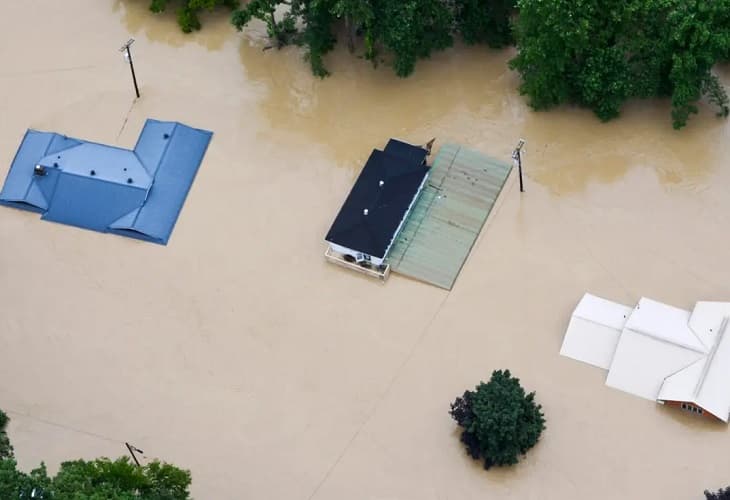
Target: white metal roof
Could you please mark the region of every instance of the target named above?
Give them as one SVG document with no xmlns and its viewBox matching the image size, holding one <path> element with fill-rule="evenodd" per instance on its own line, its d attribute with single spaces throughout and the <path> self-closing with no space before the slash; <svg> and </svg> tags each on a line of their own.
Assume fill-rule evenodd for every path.
<svg viewBox="0 0 730 500">
<path fill-rule="evenodd" d="M 667 378 L 662 386 L 657 399 L 661 401 L 684 401 L 693 403 L 726 422 L 730 414 L 730 341 L 726 332 L 728 323 L 724 320 L 716 336 L 716 342 L 709 354 L 695 363 Z"/>
<path fill-rule="evenodd" d="M 627 329 L 623 329 L 606 380 L 606 385 L 610 386 L 649 400 L 656 401 L 661 387 L 666 377 L 671 375 L 702 358 L 703 354 L 687 348 Z"/>
<path fill-rule="evenodd" d="M 571 318 L 560 352 L 563 355 L 607 370 L 612 361 L 621 331 L 632 308 L 586 293 L 576 307 Z"/>
<path fill-rule="evenodd" d="M 706 352 L 708 349 L 692 331 L 689 326 L 690 312 L 646 298 L 642 297 L 626 323 L 625 328 L 668 342 L 701 352 Z"/>
<path fill-rule="evenodd" d="M 643 297 L 634 309 L 586 293 L 573 312 L 561 349 L 561 354 L 608 370 L 606 385 L 650 400 L 691 402 L 728 423 L 730 412 L 730 333 L 726 333 L 730 316 L 730 302 L 698 302 L 692 313 Z"/>
<path fill-rule="evenodd" d="M 730 316 L 730 303 L 726 302 L 711 302 L 704 301 L 696 303 L 689 321 L 689 326 L 702 342 L 707 346 L 711 346 L 715 344 L 715 338 L 719 330 L 724 317 Z"/>
</svg>

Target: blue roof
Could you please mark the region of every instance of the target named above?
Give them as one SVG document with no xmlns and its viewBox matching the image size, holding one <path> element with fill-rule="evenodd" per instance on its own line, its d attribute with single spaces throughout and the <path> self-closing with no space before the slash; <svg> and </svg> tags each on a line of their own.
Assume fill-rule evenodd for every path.
<svg viewBox="0 0 730 500">
<path fill-rule="evenodd" d="M 109 232 L 162 244 L 167 243 L 211 138 L 211 132 L 189 127 L 177 122 L 165 122 L 147 119 L 134 150 L 128 150 L 67 137 L 59 134 L 27 130 L 14 159 L 0 195 L 0 204 L 42 213 L 43 219 L 103 232 Z"/>
</svg>

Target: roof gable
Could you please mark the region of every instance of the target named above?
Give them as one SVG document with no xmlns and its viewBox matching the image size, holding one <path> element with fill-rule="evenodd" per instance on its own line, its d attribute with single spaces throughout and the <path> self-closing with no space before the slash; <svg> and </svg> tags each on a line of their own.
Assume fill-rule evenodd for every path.
<svg viewBox="0 0 730 500">
<path fill-rule="evenodd" d="M 690 312 L 646 298 L 641 298 L 625 325 L 626 328 L 642 334 L 647 335 L 656 339 L 672 343 L 682 347 L 700 352 L 707 352 L 708 347 L 704 345 L 689 327 Z"/>
<path fill-rule="evenodd" d="M 723 421 L 727 422 L 730 415 L 730 342 L 727 332 L 728 322 L 726 317 L 722 322 L 717 334 L 715 343 L 709 353 L 703 358 L 666 378 L 662 386 L 657 399 L 661 401 L 675 401 L 690 402 L 704 409 Z"/>
<path fill-rule="evenodd" d="M 53 196 L 50 201 L 48 209 L 42 217 L 44 219 L 96 230 L 103 231 L 113 222 L 144 203 L 146 193 L 145 189 L 128 185 L 105 181 L 63 172 L 59 176 Z M 88 207 L 95 207 L 91 211 Z"/>
</svg>

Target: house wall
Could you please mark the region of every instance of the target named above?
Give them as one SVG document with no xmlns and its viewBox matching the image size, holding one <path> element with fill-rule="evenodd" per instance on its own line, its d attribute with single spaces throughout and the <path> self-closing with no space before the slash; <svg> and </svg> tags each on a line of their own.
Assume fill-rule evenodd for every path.
<svg viewBox="0 0 730 500">
<path fill-rule="evenodd" d="M 430 175 L 430 169 L 424 177 L 424 178 L 412 200 L 392 238 L 385 252 L 383 261 L 386 258 L 394 242 L 406 221 L 410 212 L 418 199 Z"/>
<path fill-rule="evenodd" d="M 384 259 L 368 255 L 356 250 L 348 248 L 343 246 L 328 242 L 331 249 L 336 252 L 345 255 L 351 255 L 356 258 L 358 254 L 366 255 L 374 266 L 383 265 Z"/>
<path fill-rule="evenodd" d="M 714 415 L 691 402 L 675 401 L 658 401 L 661 403 L 676 409 L 693 414 L 694 415 L 714 421 L 718 421 L 722 422 L 722 420 L 718 418 Z M 694 407 L 702 410 L 702 413 L 695 413 L 690 410 L 684 409 L 681 405 L 686 405 L 690 407 Z"/>
</svg>

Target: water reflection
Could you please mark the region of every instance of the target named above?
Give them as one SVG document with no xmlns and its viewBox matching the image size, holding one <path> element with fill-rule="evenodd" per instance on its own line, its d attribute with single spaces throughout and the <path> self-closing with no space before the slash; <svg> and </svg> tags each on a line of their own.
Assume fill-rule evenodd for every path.
<svg viewBox="0 0 730 500">
<path fill-rule="evenodd" d="M 703 105 L 699 115 L 692 118 L 688 127 L 678 132 L 671 127 L 669 102 L 659 100 L 629 103 L 618 120 L 602 124 L 590 111 L 567 107 L 547 112 L 532 112 L 517 91 L 518 77 L 505 66 L 513 52 L 461 46 L 437 54 L 430 60 L 420 62 L 414 75 L 406 80 L 396 78 L 389 67 L 373 69 L 367 61 L 354 57 L 341 46 L 326 58 L 333 75 L 323 80 L 313 77 L 298 48 L 262 51 L 266 38 L 259 29 L 245 31 L 239 46 L 240 58 L 248 78 L 261 84 L 268 91 L 260 106 L 272 129 L 300 133 L 309 141 L 328 146 L 339 162 L 357 166 L 371 149 L 392 135 L 418 142 L 433 136 L 466 144 L 507 160 L 517 138 L 524 137 L 528 142 L 525 170 L 530 179 L 547 187 L 556 195 L 582 192 L 591 183 L 613 183 L 621 180 L 630 168 L 650 167 L 667 187 L 701 190 L 707 173 L 719 165 L 728 151 L 723 136 L 727 134 L 727 121 L 715 119 L 713 110 Z"/>
<path fill-rule="evenodd" d="M 359 158 L 393 135 L 421 143 L 435 136 L 442 139 L 478 142 L 490 136 L 482 134 L 484 129 L 499 129 L 506 120 L 514 124 L 521 120 L 523 113 L 514 111 L 515 101 L 504 95 L 512 81 L 504 63 L 510 54 L 483 49 L 464 47 L 435 55 L 431 60 L 421 62 L 412 78 L 398 79 L 389 67 L 373 68 L 369 62 L 349 54 L 345 48 L 339 48 L 327 57 L 327 64 L 333 75 L 321 81 L 312 75 L 298 48 L 262 51 L 263 43 L 256 35 L 250 36 L 247 32 L 240 44 L 240 57 L 248 78 L 262 84 L 268 92 L 261 106 L 271 127 L 302 133 L 311 141 L 328 145 L 338 161 L 346 161 L 356 150 Z M 479 120 L 485 124 L 481 131 L 474 127 Z"/>
<path fill-rule="evenodd" d="M 192 34 L 182 34 L 176 23 L 174 9 L 159 15 L 150 14 L 147 0 L 114 0 L 113 11 L 120 12 L 128 31 L 177 48 L 191 41 L 209 50 L 223 50 L 229 38 L 236 45 L 246 79 L 239 91 L 242 95 L 260 95 L 261 133 L 285 143 L 293 133 L 301 140 L 325 147 L 339 164 L 357 169 L 372 149 L 393 136 L 420 144 L 435 136 L 439 142 L 457 141 L 509 162 L 511 149 L 521 136 L 528 140 L 524 169 L 529 179 L 547 187 L 555 196 L 583 192 L 590 183 L 616 183 L 632 168 L 650 168 L 667 189 L 704 191 L 707 175 L 728 155 L 728 122 L 715 118 L 713 110 L 706 106 L 679 133 L 671 128 L 669 102 L 661 100 L 628 103 L 619 119 L 604 125 L 590 111 L 567 107 L 547 112 L 532 112 L 518 93 L 519 77 L 506 67 L 513 50 L 495 51 L 480 47 L 457 46 L 420 62 L 412 78 L 398 79 L 385 64 L 374 70 L 369 62 L 350 54 L 343 45 L 327 56 L 326 63 L 333 75 L 323 80 L 313 77 L 299 47 L 263 51 L 268 43 L 263 25 L 254 23 L 240 35 L 230 26 L 228 13 L 223 10 L 202 14 L 203 30 Z M 730 70 L 728 64 L 717 69 L 724 81 L 730 81 Z"/>
<path fill-rule="evenodd" d="M 122 19 L 129 32 L 136 35 L 143 34 L 151 41 L 164 43 L 174 47 L 180 47 L 191 42 L 202 46 L 210 51 L 220 50 L 235 30 L 229 23 L 230 15 L 225 9 L 219 9 L 213 12 L 202 11 L 200 17 L 203 29 L 197 32 L 185 34 L 178 28 L 175 5 L 170 5 L 165 12 L 157 14 L 150 12 L 149 8 L 150 0 L 114 0 L 112 8 L 114 13 L 122 12 Z"/>
<path fill-rule="evenodd" d="M 565 108 L 539 113 L 532 112 L 518 92 L 519 77 L 506 67 L 513 50 L 495 51 L 480 47 L 457 46 L 420 62 L 412 78 L 398 79 L 387 65 L 374 69 L 370 63 L 349 53 L 342 44 L 325 59 L 333 75 L 323 80 L 313 77 L 299 47 L 263 51 L 267 43 L 264 27 L 255 23 L 242 34 L 235 33 L 224 10 L 202 14 L 204 27 L 199 33 L 183 34 L 176 24 L 174 9 L 159 15 L 150 14 L 147 0 L 115 0 L 113 7 L 131 33 L 142 33 L 151 40 L 178 48 L 191 41 L 210 50 L 222 50 L 229 39 L 235 42 L 248 84 L 239 89 L 243 95 L 255 88 L 264 95 L 259 106 L 267 122 L 260 125 L 267 135 L 283 132 L 299 136 L 302 140 L 326 147 L 339 164 L 357 168 L 372 149 L 392 136 L 419 143 L 436 136 L 440 142 L 457 141 L 508 161 L 511 149 L 521 136 L 528 141 L 525 169 L 527 176 L 557 195 L 581 192 L 592 182 L 617 183 L 631 168 L 650 167 L 661 183 L 674 189 L 702 190 L 705 176 L 727 156 L 727 121 L 716 119 L 711 109 L 703 105 L 700 115 L 693 117 L 687 128 L 679 132 L 671 128 L 669 103 L 663 100 L 628 103 L 619 119 L 604 125 L 587 110 Z M 725 65 L 718 70 L 727 82 L 730 71 Z"/>
</svg>

